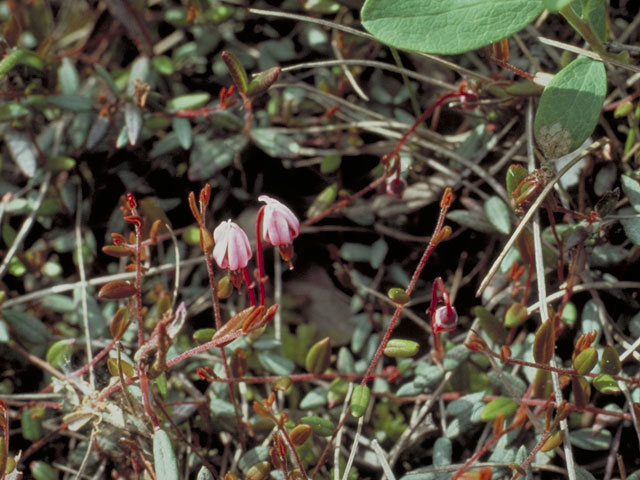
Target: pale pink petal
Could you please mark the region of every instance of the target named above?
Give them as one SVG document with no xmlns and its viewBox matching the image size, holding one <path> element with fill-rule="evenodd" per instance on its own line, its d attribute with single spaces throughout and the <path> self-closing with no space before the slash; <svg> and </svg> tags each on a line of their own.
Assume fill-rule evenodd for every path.
<svg viewBox="0 0 640 480">
<path fill-rule="evenodd" d="M 265 195 L 260 195 L 259 200 L 265 202 L 262 230 L 262 237 L 269 243 L 274 246 L 283 246 L 291 244 L 294 238 L 298 236 L 299 232 L 299 221 L 293 212 L 286 206 L 280 202 Z"/>
<path fill-rule="evenodd" d="M 213 257 L 220 268 L 227 269 L 231 271 L 235 271 L 246 267 L 252 254 L 248 238 L 245 232 L 237 225 L 229 220 L 223 222 L 214 230 L 214 238 L 215 244 L 213 252 Z"/>
</svg>

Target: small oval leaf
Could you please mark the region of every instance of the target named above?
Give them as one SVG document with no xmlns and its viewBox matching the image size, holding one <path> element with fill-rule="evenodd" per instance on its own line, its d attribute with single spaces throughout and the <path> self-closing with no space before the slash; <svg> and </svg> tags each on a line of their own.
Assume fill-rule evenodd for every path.
<svg viewBox="0 0 640 480">
<path fill-rule="evenodd" d="M 494 421 L 500 413 L 506 418 L 514 414 L 518 408 L 518 404 L 510 398 L 504 397 L 498 397 L 487 404 L 484 408 L 480 416 L 480 421 L 490 422 Z"/>
<path fill-rule="evenodd" d="M 622 367 L 620 359 L 616 349 L 612 345 L 608 345 L 604 348 L 601 360 L 601 368 L 602 372 L 612 375 L 616 375 L 620 372 Z"/>
<path fill-rule="evenodd" d="M 536 362 L 544 364 L 548 364 L 553 355 L 555 347 L 555 327 L 553 317 L 541 324 L 536 333 L 533 348 L 533 355 Z"/>
<path fill-rule="evenodd" d="M 350 404 L 352 416 L 356 418 L 361 417 L 365 413 L 368 406 L 369 401 L 370 397 L 370 391 L 368 386 L 359 385 L 354 388 L 352 395 Z"/>
<path fill-rule="evenodd" d="M 310 425 L 312 428 L 314 433 L 320 436 L 331 436 L 335 428 L 334 424 L 329 420 L 321 417 L 313 416 L 307 416 L 300 419 L 303 424 Z"/>
<path fill-rule="evenodd" d="M 403 339 L 390 339 L 384 349 L 384 354 L 389 357 L 398 358 L 410 357 L 416 355 L 419 348 L 419 344 L 415 341 Z"/>
<path fill-rule="evenodd" d="M 603 63 L 584 57 L 580 57 L 572 62 L 560 71 L 548 84 L 542 94 L 535 117 L 534 128 L 535 137 L 544 154 L 548 158 L 557 158 L 567 154 L 576 149 L 591 135 L 597 123 L 604 100 L 607 86 L 607 78 Z"/>
<path fill-rule="evenodd" d="M 308 372 L 318 375 L 322 374 L 328 367 L 330 362 L 331 350 L 330 337 L 325 337 L 325 338 L 315 343 L 309 350 L 306 356 L 305 362 L 305 366 Z"/>
<path fill-rule="evenodd" d="M 132 296 L 136 293 L 136 289 L 134 285 L 127 281 L 121 280 L 116 280 L 103 285 L 97 294 L 100 299 L 123 299 Z"/>
</svg>

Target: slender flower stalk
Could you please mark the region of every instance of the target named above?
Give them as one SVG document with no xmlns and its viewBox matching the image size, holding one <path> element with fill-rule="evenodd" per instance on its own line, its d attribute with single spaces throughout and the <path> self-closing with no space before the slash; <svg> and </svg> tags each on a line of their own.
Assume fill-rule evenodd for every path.
<svg viewBox="0 0 640 480">
<path fill-rule="evenodd" d="M 260 305 L 264 306 L 266 294 L 265 287 L 266 276 L 264 270 L 263 248 L 262 241 L 279 249 L 282 258 L 289 263 L 291 269 L 292 267 L 291 260 L 293 256 L 293 241 L 299 234 L 300 224 L 298 219 L 292 211 L 286 206 L 280 202 L 266 195 L 260 195 L 258 200 L 266 203 L 259 210 L 256 220 L 256 251 L 258 272 L 259 298 Z"/>
</svg>

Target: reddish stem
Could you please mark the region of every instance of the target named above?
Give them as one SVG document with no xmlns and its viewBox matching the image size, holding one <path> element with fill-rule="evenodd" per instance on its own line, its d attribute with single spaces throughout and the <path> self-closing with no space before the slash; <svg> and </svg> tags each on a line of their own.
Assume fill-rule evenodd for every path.
<svg viewBox="0 0 640 480">
<path fill-rule="evenodd" d="M 222 326 L 219 302 L 217 291 L 217 285 L 213 268 L 212 249 L 204 249 L 205 256 L 208 275 L 211 288 L 211 294 L 213 303 L 214 315 L 216 330 L 219 330 Z M 240 443 L 241 443 L 242 451 L 246 451 L 245 438 L 245 433 L 241 419 L 240 412 L 234 386 L 229 383 L 230 398 L 234 408 Z M 221 358 L 225 373 L 226 378 L 231 377 L 231 372 L 228 364 L 226 352 L 223 345 L 220 349 Z"/>
<path fill-rule="evenodd" d="M 244 281 L 247 287 L 247 291 L 250 303 L 253 306 L 257 306 L 255 296 L 253 289 L 253 283 L 250 277 L 249 272 L 247 267 L 244 267 L 242 270 Z"/>
<path fill-rule="evenodd" d="M 409 297 L 414 290 L 418 280 L 431 254 L 437 245 L 444 222 L 447 211 L 451 202 L 451 190 L 447 187 L 443 195 L 443 199 L 441 203 L 441 209 L 435 229 L 418 265 L 417 266 L 410 281 L 409 285 L 405 291 Z M 392 318 L 373 358 L 361 382 L 361 386 L 366 386 L 376 366 L 380 359 L 394 329 L 399 319 L 404 306 L 403 304 L 397 304 Z"/>
</svg>

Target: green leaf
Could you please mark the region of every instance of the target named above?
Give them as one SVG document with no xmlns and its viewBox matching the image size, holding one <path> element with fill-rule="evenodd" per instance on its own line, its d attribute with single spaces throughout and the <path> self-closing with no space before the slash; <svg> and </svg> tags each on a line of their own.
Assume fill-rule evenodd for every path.
<svg viewBox="0 0 640 480">
<path fill-rule="evenodd" d="M 9 129 L 4 132 L 4 139 L 7 147 L 12 158 L 22 173 L 28 177 L 32 177 L 35 173 L 37 162 L 37 152 L 30 136 L 25 132 Z"/>
<path fill-rule="evenodd" d="M 309 425 L 313 428 L 314 433 L 320 436 L 331 436 L 335 428 L 334 424 L 329 420 L 321 417 L 315 416 L 305 416 L 300 419 L 301 423 Z"/>
<path fill-rule="evenodd" d="M 433 452 L 433 466 L 447 466 L 451 464 L 452 452 L 452 443 L 450 439 L 443 437 L 439 437 L 436 441 L 434 445 Z"/>
<path fill-rule="evenodd" d="M 615 394 L 621 391 L 617 382 L 614 378 L 607 374 L 600 374 L 594 379 L 592 383 L 594 387 L 600 392 L 604 394 Z"/>
<path fill-rule="evenodd" d="M 357 418 L 361 417 L 365 412 L 368 406 L 370 397 L 370 390 L 368 386 L 364 385 L 359 385 L 354 388 L 351 399 L 351 412 L 354 417 Z"/>
<path fill-rule="evenodd" d="M 511 198 L 512 193 L 518 185 L 528 174 L 527 169 L 521 165 L 517 164 L 511 164 L 507 171 L 506 178 L 506 188 L 509 195 Z"/>
<path fill-rule="evenodd" d="M 342 159 L 338 154 L 329 154 L 322 158 L 320 165 L 320 169 L 321 173 L 326 174 L 331 173 L 335 171 L 340 167 Z"/>
<path fill-rule="evenodd" d="M 29 113 L 29 109 L 19 103 L 15 102 L 10 102 L 0 106 L 0 122 L 11 121 L 25 116 Z"/>
<path fill-rule="evenodd" d="M 551 12 L 557 12 L 572 2 L 574 0 L 543 0 L 544 6 L 545 8 Z"/>
<path fill-rule="evenodd" d="M 129 75 L 126 92 L 127 96 L 133 96 L 136 88 L 136 80 L 143 83 L 146 83 L 149 75 L 150 67 L 150 63 L 149 58 L 145 56 L 137 57 L 132 64 Z"/>
<path fill-rule="evenodd" d="M 321 407 L 327 404 L 327 389 L 323 387 L 316 387 L 316 388 L 307 393 L 302 399 L 299 406 L 303 410 L 311 410 L 316 408 Z"/>
<path fill-rule="evenodd" d="M 633 178 L 628 175 L 622 175 L 620 179 L 621 179 L 622 188 L 628 199 L 635 211 L 640 213 L 640 183 L 637 178 Z"/>
<path fill-rule="evenodd" d="M 589 472 L 578 466 L 575 467 L 576 480 L 596 480 L 596 478 Z"/>
<path fill-rule="evenodd" d="M 384 349 L 384 355 L 395 358 L 411 357 L 417 354 L 419 348 L 419 344 L 415 341 L 404 339 L 390 339 Z"/>
<path fill-rule="evenodd" d="M 277 354 L 270 352 L 259 352 L 258 357 L 259 363 L 270 372 L 279 375 L 289 375 L 294 372 L 295 367 L 294 363 L 290 360 Z"/>
<path fill-rule="evenodd" d="M 534 130 L 536 140 L 547 158 L 558 158 L 578 148 L 592 133 L 597 123 L 606 93 L 607 83 L 606 73 L 603 63 L 583 57 L 579 57 L 560 71 L 550 82 L 543 92 L 539 104 L 535 119 Z"/>
<path fill-rule="evenodd" d="M 510 398 L 504 397 L 498 397 L 487 404 L 484 408 L 480 416 L 480 420 L 487 422 L 495 420 L 500 413 L 506 418 L 514 414 L 518 408 L 518 404 Z"/>
<path fill-rule="evenodd" d="M 251 130 L 250 136 L 254 143 L 261 149 L 270 156 L 276 158 L 296 158 L 300 151 L 300 145 L 288 135 L 277 132 L 270 128 L 257 128 Z"/>
<path fill-rule="evenodd" d="M 492 196 L 484 203 L 484 210 L 488 220 L 499 232 L 508 235 L 511 230 L 511 226 L 510 209 L 503 200 L 496 196 Z"/>
<path fill-rule="evenodd" d="M 210 93 L 191 93 L 193 94 L 182 95 L 174 98 L 170 100 L 167 104 L 167 109 L 171 111 L 179 110 L 194 109 L 198 108 L 204 105 L 209 101 L 210 97 Z"/>
<path fill-rule="evenodd" d="M 175 71 L 175 66 L 173 62 L 169 57 L 162 55 L 153 58 L 152 63 L 155 70 L 159 73 L 163 75 L 172 75 Z"/>
<path fill-rule="evenodd" d="M 49 336 L 49 332 L 41 321 L 37 318 L 24 312 L 14 309 L 2 310 L 2 315 L 13 331 L 20 339 L 35 345 L 41 345 L 47 342 Z"/>
<path fill-rule="evenodd" d="M 618 213 L 622 216 L 626 216 L 630 218 L 621 218 L 620 221 L 627 236 L 635 245 L 640 245 L 640 215 L 634 209 L 630 207 L 625 207 L 627 208 L 620 209 Z"/>
<path fill-rule="evenodd" d="M 32 408 L 27 408 L 22 412 L 21 421 L 21 426 L 22 436 L 27 440 L 32 441 L 36 441 L 41 437 L 42 433 L 41 419 L 41 415 L 35 414 L 36 410 Z"/>
<path fill-rule="evenodd" d="M 467 210 L 452 210 L 447 215 L 447 219 L 451 220 L 463 226 L 482 233 L 495 234 L 495 228 L 483 217 L 481 215 L 473 214 Z"/>
<path fill-rule="evenodd" d="M 478 318 L 483 329 L 495 344 L 502 346 L 506 343 L 507 331 L 500 321 L 490 312 L 485 308 L 481 306 L 474 307 L 474 313 Z"/>
<path fill-rule="evenodd" d="M 405 0 L 394 2 L 386 0 L 367 0 L 361 11 L 362 22 L 365 29 L 380 41 L 397 48 L 414 51 L 444 54 L 454 54 L 466 52 L 506 38 L 522 29 L 537 17 L 543 9 L 542 0 Z"/>
<path fill-rule="evenodd" d="M 62 94 L 50 96 L 47 99 L 50 104 L 56 107 L 78 113 L 91 111 L 92 103 L 90 99 L 84 96 L 73 93 L 69 94 Z"/>
<path fill-rule="evenodd" d="M 592 451 L 607 450 L 610 448 L 612 433 L 606 429 L 604 429 L 594 435 L 592 428 L 581 428 L 583 429 L 575 430 L 570 432 L 570 438 L 573 445 L 583 449 Z"/>
<path fill-rule="evenodd" d="M 179 475 L 177 462 L 170 438 L 164 430 L 159 429 L 154 433 L 153 442 L 153 447 L 154 467 L 157 478 L 161 478 L 164 480 L 179 480 L 180 476 Z"/>
<path fill-rule="evenodd" d="M 75 343 L 75 339 L 64 339 L 58 341 L 51 345 L 46 355 L 46 361 L 54 367 L 54 368 L 59 369 L 70 360 L 73 352 L 73 344 Z"/>
<path fill-rule="evenodd" d="M 142 112 L 138 106 L 131 102 L 127 102 L 124 106 L 124 115 L 128 141 L 130 146 L 135 146 L 140 136 L 143 121 Z"/>
<path fill-rule="evenodd" d="M 202 466 L 198 472 L 196 479 L 197 480 L 214 480 L 214 478 L 211 472 L 204 466 Z"/>
<path fill-rule="evenodd" d="M 58 77 L 61 90 L 63 94 L 73 94 L 79 89 L 80 82 L 77 70 L 69 58 L 70 57 L 64 57 L 58 70 Z"/>
<path fill-rule="evenodd" d="M 30 465 L 32 475 L 35 480 L 57 480 L 59 477 L 57 471 L 47 463 L 43 461 L 33 461 Z"/>
<path fill-rule="evenodd" d="M 193 139 L 191 124 L 189 120 L 185 118 L 178 117 L 174 117 L 172 121 L 172 126 L 175 133 L 181 146 L 185 150 L 189 150 L 191 147 Z"/>
</svg>

